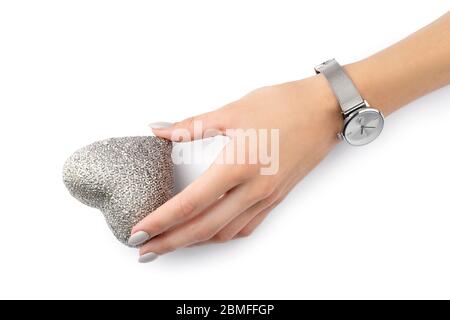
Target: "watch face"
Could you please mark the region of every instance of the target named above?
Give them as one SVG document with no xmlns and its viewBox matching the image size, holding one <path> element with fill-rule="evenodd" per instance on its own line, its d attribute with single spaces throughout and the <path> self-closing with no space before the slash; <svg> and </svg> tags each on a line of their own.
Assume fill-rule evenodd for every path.
<svg viewBox="0 0 450 320">
<path fill-rule="evenodd" d="M 381 132 L 383 128 L 384 122 L 383 116 L 378 110 L 370 108 L 363 108 L 363 109 L 355 111 L 355 113 L 351 114 L 348 121 L 345 126 L 343 131 L 343 135 L 345 139 L 348 143 L 352 145 L 359 146 L 367 144 L 374 140 Z"/>
</svg>

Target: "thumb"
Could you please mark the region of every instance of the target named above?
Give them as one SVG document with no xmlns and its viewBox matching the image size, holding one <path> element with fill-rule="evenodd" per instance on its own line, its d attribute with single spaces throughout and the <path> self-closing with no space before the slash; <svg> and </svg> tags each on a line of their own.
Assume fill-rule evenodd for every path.
<svg viewBox="0 0 450 320">
<path fill-rule="evenodd" d="M 155 135 L 172 141 L 180 142 L 189 141 L 211 137 L 218 135 L 223 135 L 225 132 L 225 127 L 220 120 L 220 116 L 217 111 L 207 113 L 189 118 L 173 124 L 165 122 L 159 122 L 150 124 L 150 126 Z"/>
</svg>

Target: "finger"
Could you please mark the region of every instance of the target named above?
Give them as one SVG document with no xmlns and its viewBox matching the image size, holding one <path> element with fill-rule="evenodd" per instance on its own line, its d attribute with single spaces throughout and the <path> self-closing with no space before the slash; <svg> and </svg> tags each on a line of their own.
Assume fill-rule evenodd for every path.
<svg viewBox="0 0 450 320">
<path fill-rule="evenodd" d="M 283 188 L 280 192 L 281 196 L 278 196 L 276 201 L 271 205 L 260 213 L 249 222 L 245 227 L 241 229 L 235 237 L 235 239 L 238 238 L 247 237 L 251 235 L 254 231 L 264 220 L 274 208 L 284 200 L 290 191 L 296 184 L 294 180 L 292 180 L 287 187 Z"/>
<path fill-rule="evenodd" d="M 197 243 L 193 244 L 189 246 L 196 246 L 213 243 L 221 243 L 226 242 L 234 238 L 240 230 L 244 227 L 257 215 L 265 208 L 268 206 L 267 199 L 259 202 L 255 204 L 230 222 L 216 234 L 210 239 Z"/>
<path fill-rule="evenodd" d="M 155 134 L 160 137 L 179 142 L 184 141 L 189 141 L 211 137 L 218 135 L 224 135 L 227 127 L 226 124 L 226 115 L 224 111 L 217 110 L 196 116 L 191 117 L 167 127 L 153 127 L 152 129 Z"/>
<path fill-rule="evenodd" d="M 263 221 L 275 207 L 283 201 L 286 197 L 289 192 L 295 185 L 295 181 L 291 181 L 291 183 L 280 192 L 281 196 L 278 196 L 276 201 L 272 203 L 269 207 L 264 210 L 251 220 L 245 227 L 241 229 L 235 237 L 236 238 L 246 237 L 250 236 L 253 232 Z"/>
<path fill-rule="evenodd" d="M 137 246 L 147 241 L 151 238 L 178 224 L 191 219 L 215 202 L 225 193 L 242 182 L 242 176 L 239 172 L 238 167 L 221 164 L 213 164 L 206 172 L 182 191 L 146 217 L 141 221 L 132 229 L 131 236 L 128 242 L 130 246 Z"/>
<path fill-rule="evenodd" d="M 274 203 L 275 201 L 270 198 L 259 202 L 247 210 L 238 217 L 232 221 L 224 228 L 218 232 L 215 236 L 208 240 L 200 243 L 193 244 L 192 246 L 204 245 L 214 243 L 222 243 L 240 237 L 239 232 L 258 216 L 267 212 L 267 214 L 275 207 Z"/>
<path fill-rule="evenodd" d="M 269 197 L 269 198 L 262 200 L 255 204 L 244 212 L 234 219 L 227 225 L 223 228 L 215 235 L 209 240 L 212 242 L 221 243 L 229 241 L 233 239 L 250 221 L 267 208 L 275 201 L 273 197 Z"/>
<path fill-rule="evenodd" d="M 273 204 L 273 205 L 269 207 L 261 212 L 255 217 L 244 227 L 236 234 L 235 238 L 247 237 L 251 235 L 253 232 L 263 221 L 269 214 L 277 204 Z"/>
<path fill-rule="evenodd" d="M 162 254 L 200 242 L 208 240 L 239 215 L 254 204 L 262 200 L 259 195 L 254 194 L 255 186 L 251 183 L 247 183 L 239 186 L 229 192 L 208 210 L 189 221 L 170 231 L 166 232 L 151 240 L 141 247 L 140 252 L 141 256 L 150 253 Z"/>
<path fill-rule="evenodd" d="M 283 201 L 289 193 L 290 191 L 296 184 L 296 183 L 293 179 L 289 184 L 280 190 L 277 196 L 277 200 L 272 203 L 269 207 L 264 210 L 251 220 L 246 226 L 241 229 L 235 237 L 235 239 L 238 238 L 246 237 L 250 236 L 253 232 L 263 221 L 275 207 Z"/>
</svg>

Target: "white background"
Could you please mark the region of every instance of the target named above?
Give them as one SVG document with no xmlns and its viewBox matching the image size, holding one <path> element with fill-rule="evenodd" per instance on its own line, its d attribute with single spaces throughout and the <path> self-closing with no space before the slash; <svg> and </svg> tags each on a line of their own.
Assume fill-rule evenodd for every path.
<svg viewBox="0 0 450 320">
<path fill-rule="evenodd" d="M 310 174 L 249 238 L 225 244 L 181 250 L 144 265 L 137 263 L 137 251 L 126 247 L 115 240 L 98 211 L 84 206 L 71 197 L 62 183 L 61 170 L 65 159 L 80 146 L 105 138 L 149 133 L 148 123 L 156 121 L 174 121 L 219 107 L 260 86 L 302 78 L 313 74 L 313 65 L 335 56 L 343 64 L 363 58 L 399 40 L 442 15 L 449 9 L 449 1 L 175 1 L 16 1 L 0 1 L 0 189 L 0 298 L 345 298 L 450 298 L 450 268 L 449 151 L 450 92 L 449 86 L 418 100 L 388 118 L 384 132 L 376 142 L 362 149 L 340 145 Z"/>
</svg>

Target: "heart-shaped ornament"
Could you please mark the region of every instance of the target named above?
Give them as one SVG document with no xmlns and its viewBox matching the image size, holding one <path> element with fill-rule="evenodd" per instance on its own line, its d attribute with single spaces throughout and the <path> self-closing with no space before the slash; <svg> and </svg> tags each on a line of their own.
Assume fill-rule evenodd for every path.
<svg viewBox="0 0 450 320">
<path fill-rule="evenodd" d="M 173 164 L 171 159 L 172 143 L 162 138 L 144 136 L 140 137 L 133 137 L 113 138 L 91 144 L 77 151 L 66 161 L 63 171 L 63 179 L 67 188 L 73 196 L 86 205 L 100 209 L 104 215 L 107 223 L 114 234 L 122 243 L 127 244 L 133 226 L 171 198 L 174 192 Z"/>
</svg>

